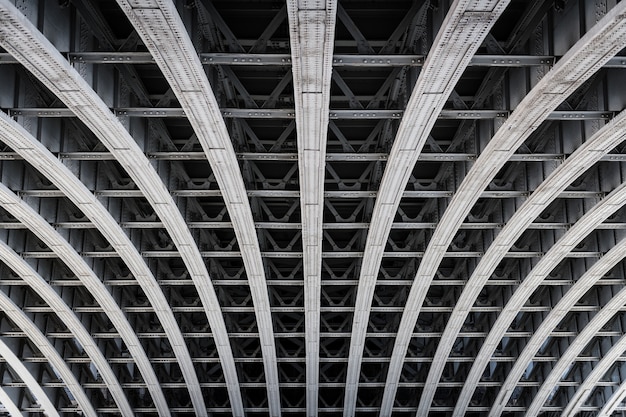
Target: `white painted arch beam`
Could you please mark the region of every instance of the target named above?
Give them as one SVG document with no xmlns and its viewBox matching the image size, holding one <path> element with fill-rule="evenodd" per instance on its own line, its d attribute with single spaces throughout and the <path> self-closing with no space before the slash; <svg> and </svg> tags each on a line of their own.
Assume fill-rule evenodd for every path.
<svg viewBox="0 0 626 417">
<path fill-rule="evenodd" d="M 527 417 L 534 417 L 538 416 L 542 407 L 567 370 L 575 360 L 592 340 L 596 337 L 598 332 L 621 310 L 626 303 L 626 287 L 615 295 L 593 318 L 570 344 L 568 348 L 562 355 L 543 382 L 541 387 L 534 397 L 525 415 Z M 593 283 L 607 273 L 618 263 L 624 260 L 626 256 L 626 239 L 621 241 L 593 266 L 577 283 L 582 283 L 576 294 L 582 297 L 584 288 L 583 284 Z M 625 347 L 626 341 L 622 339 L 619 349 Z M 558 303 L 554 310 L 560 309 Z M 574 286 L 570 291 L 574 290 Z"/>
<path fill-rule="evenodd" d="M 130 240 L 110 214 L 97 199 L 69 169 L 21 126 L 0 111 L 0 140 L 14 149 L 23 159 L 45 175 L 48 179 L 67 195 L 70 200 L 84 213 L 109 241 L 125 262 L 155 309 L 170 340 L 170 344 L 181 365 L 183 373 L 189 365 L 193 369 L 190 355 L 184 346 L 177 342 L 176 332 L 180 332 L 179 328 L 170 310 L 167 302 L 151 272 Z M 53 227 L 25 202 L 3 188 L 5 192 L 1 194 L 0 205 L 35 234 L 43 242 L 68 266 L 103 308 L 118 331 L 128 348 L 151 392 L 158 410 L 168 416 L 167 402 L 158 384 L 158 379 L 138 338 L 120 308 L 99 278 L 76 251 Z M 181 333 L 178 340 L 184 341 Z"/>
<path fill-rule="evenodd" d="M 45 37 L 7 0 L 0 0 L 0 45 L 12 55 L 67 105 L 95 134 L 114 156 L 141 190 L 161 220 L 176 246 L 188 270 L 200 297 L 211 327 L 221 360 L 233 412 L 237 416 L 243 415 L 243 406 L 232 351 L 225 324 L 217 298 L 207 270 L 191 234 L 180 212 L 159 176 L 134 140 L 115 117 L 105 104 Z M 195 411 L 199 417 L 206 417 L 207 413 L 204 398 L 196 379 L 191 379 L 193 368 L 185 369 L 181 364 Z M 169 415 L 167 405 L 163 399 L 161 409 Z M 155 390 L 159 388 L 157 382 L 148 386 Z"/>
<path fill-rule="evenodd" d="M 616 342 L 595 366 L 592 371 L 588 374 L 583 382 L 578 388 L 571 400 L 569 401 L 561 415 L 564 417 L 572 417 L 576 415 L 592 393 L 598 383 L 616 363 L 626 351 L 626 333 Z M 610 399 L 606 402 L 609 404 L 619 398 L 615 396 L 615 400 Z M 598 416 L 602 415 L 602 411 Z"/>
<path fill-rule="evenodd" d="M 225 325 L 216 296 L 203 263 L 194 252 L 195 245 L 183 245 L 192 239 L 177 209 L 158 176 L 133 140 L 106 106 L 54 48 L 9 2 L 3 0 L 0 5 L 1 32 L 10 35 L 2 37 L 3 47 L 9 49 L 55 93 L 63 98 L 92 129 L 129 171 L 136 182 L 146 189 L 157 213 L 166 224 L 176 243 L 184 243 L 179 246 L 194 282 L 201 281 L 197 287 L 203 301 L 222 361 L 233 408 L 237 415 L 243 412 L 239 384 L 229 376 L 237 375 Z M 199 382 L 190 355 L 179 327 L 163 294 L 150 270 L 128 237 L 104 207 L 64 165 L 34 138 L 4 113 L 0 113 L 0 133 L 2 140 L 18 152 L 28 162 L 43 173 L 78 206 L 108 240 L 124 260 L 153 306 L 167 335 L 184 377 L 194 405 L 199 415 L 207 415 Z M 136 359 L 143 355 L 146 359 L 136 360 L 144 378 L 149 384 L 155 402 L 162 415 L 169 416 L 169 410 L 153 370 L 139 343 L 127 343 Z M 129 325 L 125 320 L 115 320 L 115 325 Z M 10 47 L 10 42 L 17 46 L 17 51 Z"/>
<path fill-rule="evenodd" d="M 98 416 L 90 400 L 68 365 L 51 343 L 38 327 L 4 292 L 0 291 L 0 308 L 7 317 L 26 334 L 33 344 L 47 360 L 49 364 L 53 367 L 65 384 L 69 392 L 76 402 L 86 417 L 96 417 Z M 17 358 L 8 356 L 6 344 L 2 341 L 2 351 L 0 355 L 6 359 L 10 366 L 19 366 L 18 362 L 22 362 Z M 51 416 L 56 415 L 53 412 Z M 35 385 L 39 385 L 36 381 Z"/>
<path fill-rule="evenodd" d="M 469 279 L 451 315 L 436 352 L 425 384 L 438 384 L 449 355 L 449 348 L 458 337 L 466 318 L 480 293 L 499 264 L 516 241 L 540 214 L 578 177 L 610 151 L 626 139 L 626 112 L 622 112 L 613 120 L 598 131 L 582 145 L 561 165 L 555 169 L 522 205 L 499 233 L 484 255 Z M 458 415 L 462 415 L 473 393 L 472 387 L 486 366 L 491 355 L 489 348 L 486 352 L 479 354 L 467 379 L 467 383 L 457 402 Z M 542 259 L 540 265 L 550 265 L 554 267 L 570 253 L 572 247 L 557 244 Z M 580 239 L 599 225 L 593 216 L 585 216 L 566 234 Z M 521 307 L 517 306 L 512 313 L 500 315 L 492 329 L 490 337 L 499 340 Z M 607 198 L 602 203 L 612 205 L 615 197 Z M 504 308 L 507 310 L 517 304 L 513 303 Z M 489 338 L 485 345 L 491 346 L 492 342 Z M 522 297 L 525 292 L 521 290 L 517 296 Z M 582 232 L 571 233 L 582 229 Z"/>
<path fill-rule="evenodd" d="M 344 417 L 354 417 L 358 386 L 367 328 L 376 282 L 386 243 L 391 230 L 393 220 L 412 170 L 441 110 L 457 82 L 490 29 L 508 5 L 509 0 L 456 0 L 451 6 L 421 71 L 398 130 L 379 189 L 365 246 L 365 252 L 360 271 L 351 337 L 344 406 Z M 387 392 L 381 408 L 381 416 L 386 417 L 390 415 L 397 384 L 385 387 Z"/>
<path fill-rule="evenodd" d="M 37 402 L 41 405 L 45 415 L 49 417 L 61 417 L 54 404 L 48 396 L 39 382 L 32 374 L 20 359 L 2 339 L 0 339 L 0 354 L 23 382 L 24 382 Z"/>
<path fill-rule="evenodd" d="M 626 9 L 626 4 L 621 3 L 616 6 L 597 24 L 575 44 L 525 98 L 493 137 L 469 172 L 450 202 L 431 239 L 412 285 L 401 320 L 389 368 L 381 416 L 387 417 L 392 405 L 406 352 L 425 297 L 441 261 L 464 219 L 489 183 L 517 149 L 560 103 L 593 74 L 610 58 L 626 46 L 621 42 L 625 39 L 626 27 L 623 14 Z M 427 386 L 422 394 L 418 408 L 418 415 L 426 415 L 431 406 L 437 386 Z"/>
<path fill-rule="evenodd" d="M 626 184 L 623 184 L 590 210 L 552 247 L 524 280 L 507 304 L 493 326 L 476 358 L 457 403 L 457 415 L 461 415 L 466 410 L 474 390 L 471 384 L 479 381 L 481 375 L 491 359 L 496 347 L 527 300 L 532 294 L 575 246 L 613 214 L 623 207 L 626 202 Z M 561 321 L 571 311 L 577 301 L 603 276 L 591 273 L 580 278 L 543 320 L 539 328 L 535 330 L 514 364 L 500 390 L 490 410 L 490 417 L 500 416 L 517 383 L 534 356 Z M 600 268 L 601 264 L 590 269 Z"/>
<path fill-rule="evenodd" d="M 318 4 L 301 0 L 287 0 L 287 11 L 290 33 L 290 39 L 295 105 L 302 228 L 305 321 L 306 367 L 306 416 L 316 417 L 318 413 L 319 359 L 323 221 L 325 162 L 329 115 L 330 94 L 337 1 L 333 0 L 322 1 Z"/>
<path fill-rule="evenodd" d="M 281 413 L 277 358 L 266 277 L 250 204 L 234 149 L 221 112 L 199 58 L 173 2 L 169 0 L 117 0 L 120 6 L 140 36 L 174 92 L 192 126 L 210 164 L 223 196 L 241 252 L 253 301 L 263 359 L 270 416 L 279 417 Z M 192 255 L 200 276 L 209 276 L 195 244 Z M 240 397 L 234 397 L 239 391 L 230 390 L 231 401 L 234 405 L 236 415 L 244 415 Z M 185 223 L 176 222 L 185 232 L 178 242 L 189 246 L 194 243 Z M 228 368 L 224 371 L 229 385 L 234 387 L 237 383 L 236 371 Z M 205 295 L 202 303 L 209 303 L 209 297 Z"/>
<path fill-rule="evenodd" d="M 0 259 L 22 279 L 33 291 L 37 293 L 46 304 L 52 308 L 55 313 L 74 336 L 83 348 L 97 369 L 118 407 L 122 416 L 127 417 L 135 416 L 123 390 L 108 361 L 89 332 L 84 326 L 79 318 L 59 295 L 24 259 L 5 243 L 0 241 Z M 4 202 L 9 199 L 19 199 L 7 187 L 0 183 L 0 201 Z M 0 204 L 8 213 L 16 212 L 6 205 Z"/>
</svg>

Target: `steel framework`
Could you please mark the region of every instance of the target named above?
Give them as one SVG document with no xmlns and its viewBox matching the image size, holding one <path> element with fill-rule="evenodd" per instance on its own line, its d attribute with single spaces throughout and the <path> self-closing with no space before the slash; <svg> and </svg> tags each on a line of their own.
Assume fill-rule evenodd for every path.
<svg viewBox="0 0 626 417">
<path fill-rule="evenodd" d="M 626 68 L 626 1 L 599 0 L 0 0 L 0 414 L 14 416 L 306 416 L 311 417 L 626 416 Z"/>
</svg>

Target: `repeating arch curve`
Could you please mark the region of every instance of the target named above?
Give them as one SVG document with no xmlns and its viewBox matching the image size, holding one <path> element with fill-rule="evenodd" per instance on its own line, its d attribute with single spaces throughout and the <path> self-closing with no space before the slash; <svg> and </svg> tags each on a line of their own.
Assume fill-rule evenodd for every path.
<svg viewBox="0 0 626 417">
<path fill-rule="evenodd" d="M 97 414 L 90 401 L 86 395 L 82 387 L 64 360 L 47 338 L 25 313 L 2 291 L 0 291 L 0 308 L 7 316 L 12 321 L 27 334 L 28 337 L 59 374 L 70 392 L 83 412 L 88 417 L 97 417 Z"/>
<path fill-rule="evenodd" d="M 574 416 L 578 413 L 581 406 L 585 403 L 595 386 L 601 379 L 620 358 L 626 350 L 626 335 L 623 335 L 600 360 L 578 388 L 574 396 L 569 402 L 562 413 L 562 417 L 569 417 Z"/>
<path fill-rule="evenodd" d="M 383 175 L 371 220 L 359 276 L 351 336 L 344 402 L 344 417 L 352 417 L 355 413 L 358 386 L 369 317 L 379 269 L 394 217 L 412 170 L 436 120 L 436 116 L 443 107 L 453 88 L 491 27 L 508 5 L 509 0 L 457 0 L 452 4 L 420 74 L 406 109 L 391 150 L 387 165 Z M 389 416 L 397 386 L 396 382 L 391 386 L 386 384 L 387 395 L 382 399 L 381 416 Z"/>
<path fill-rule="evenodd" d="M 582 145 L 561 165 L 554 170 L 523 204 L 506 224 L 492 243 L 469 279 L 450 317 L 433 360 L 426 383 L 436 384 L 440 379 L 449 353 L 444 348 L 456 340 L 466 318 L 480 292 L 504 257 L 515 242 L 545 208 L 573 181 L 583 173 L 586 168 L 593 165 L 612 149 L 626 139 L 626 112 L 622 112 L 598 131 Z M 571 249 L 572 236 L 580 240 L 598 224 L 592 210 L 589 216 L 584 216 L 566 235 L 565 244 L 557 243 L 540 262 L 537 274 L 543 277 L 551 271 L 543 272 L 551 266 L 556 266 Z M 482 348 L 467 378 L 467 383 L 457 402 L 457 415 L 463 415 L 473 393 L 471 388 L 477 381 L 491 356 L 491 352 L 483 354 Z M 504 333 L 518 312 L 519 307 L 509 314 L 507 305 L 492 329 L 493 337 L 489 335 L 484 345 L 491 347 L 494 340 Z M 615 193 L 615 198 L 606 198 L 593 210 L 600 210 L 600 207 L 614 205 L 613 201 L 622 199 L 621 194 Z M 531 288 L 533 284 L 524 284 L 524 288 Z"/>
<path fill-rule="evenodd" d="M 277 359 L 269 297 L 262 258 L 253 217 L 245 186 L 231 140 L 212 90 L 199 58 L 173 2 L 160 0 L 154 0 L 147 3 L 139 3 L 126 0 L 117 0 L 118 4 L 125 13 L 142 39 L 176 95 L 200 142 L 222 193 L 240 248 L 253 301 L 264 365 L 270 415 L 279 417 L 281 413 Z M 232 369 L 227 378 L 234 384 L 237 380 L 237 374 Z M 185 236 L 186 244 L 192 241 L 190 236 Z M 232 400 L 240 401 L 239 397 Z"/>
<path fill-rule="evenodd" d="M 10 53 L 62 101 L 91 129 L 104 145 L 108 148 L 145 196 L 165 226 L 188 270 L 205 310 L 219 354 L 234 415 L 243 417 L 243 405 L 232 351 L 221 309 L 206 267 L 187 225 L 164 184 L 137 144 L 100 98 L 40 32 L 18 11 L 6 0 L 0 1 L 0 45 Z M 197 379 L 192 379 L 191 369 L 183 369 L 195 411 L 199 417 L 207 417 L 207 409 Z M 163 400 L 162 409 L 169 414 Z"/>
<path fill-rule="evenodd" d="M 0 354 L 26 385 L 33 395 L 41 405 L 45 413 L 50 417 L 61 417 L 54 405 L 39 383 L 23 363 L 18 356 L 14 354 L 7 344 L 0 338 Z"/>
<path fill-rule="evenodd" d="M 621 3 L 616 6 L 597 24 L 588 31 L 562 58 L 553 68 L 522 101 L 490 141 L 473 166 L 452 198 L 429 243 L 412 285 L 401 320 L 391 358 L 380 417 L 388 417 L 390 411 L 406 353 L 426 294 L 438 267 L 458 229 L 476 201 L 492 179 L 515 151 L 541 123 L 551 111 L 603 65 L 612 56 L 621 50 L 623 46 L 619 41 L 619 37 L 626 33 L 626 23 L 623 14 L 626 9 L 626 4 Z M 435 394 L 436 385 L 425 385 L 418 407 L 418 415 L 427 415 Z"/>
<path fill-rule="evenodd" d="M 0 259 L 15 272 L 53 309 L 55 313 L 80 343 L 98 370 L 117 404 L 122 416 L 133 417 L 134 413 L 122 388 L 109 363 L 98 347 L 93 338 L 76 315 L 57 293 L 27 262 L 5 243 L 0 241 Z M 11 198 L 11 192 L 0 182 L 0 200 Z M 2 204 L 3 209 L 7 206 Z M 9 207 L 8 211 L 13 211 Z"/>
<path fill-rule="evenodd" d="M 570 365 L 596 335 L 599 330 L 626 304 L 626 289 L 622 289 L 600 310 L 578 335 L 559 359 L 546 378 L 527 410 L 526 417 L 532 417 L 537 416 L 548 397 Z M 594 264 L 576 284 L 581 284 L 577 290 L 577 294 L 583 295 L 582 289 L 589 288 L 619 262 L 626 258 L 626 239 L 623 239 L 603 257 Z M 558 311 L 562 308 L 557 304 L 554 310 Z M 574 290 L 574 286 L 568 293 Z"/>
<path fill-rule="evenodd" d="M 493 351 L 499 342 L 524 303 L 532 294 L 537 287 L 577 244 L 609 217 L 626 204 L 626 184 L 623 184 L 595 206 L 577 222 L 548 252 L 525 279 L 520 287 L 513 295 L 505 307 L 502 314 L 494 324 L 492 330 L 487 337 L 467 378 L 468 383 L 464 389 L 460 398 L 471 397 L 473 390 L 469 387 L 471 383 L 478 380 L 482 372 L 491 358 Z M 528 363 L 549 336 L 552 331 L 575 303 L 595 282 L 594 275 L 584 276 L 577 282 L 543 321 L 541 325 L 535 332 L 521 353 L 502 386 L 490 411 L 489 417 L 499 416 L 505 405 L 517 382 L 526 368 Z M 469 401 L 457 402 L 457 413 L 461 414 Z"/>
</svg>

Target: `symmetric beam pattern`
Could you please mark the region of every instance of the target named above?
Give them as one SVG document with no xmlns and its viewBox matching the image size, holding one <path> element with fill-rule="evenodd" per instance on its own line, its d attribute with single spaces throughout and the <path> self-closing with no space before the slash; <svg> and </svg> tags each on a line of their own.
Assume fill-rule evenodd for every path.
<svg viewBox="0 0 626 417">
<path fill-rule="evenodd" d="M 0 3 L 1 10 L 0 44 L 13 55 L 30 71 L 65 103 L 96 135 L 115 156 L 144 194 L 164 224 L 184 261 L 193 280 L 204 307 L 223 361 L 224 372 L 231 392 L 238 387 L 232 353 L 225 325 L 217 299 L 206 268 L 195 243 L 178 209 L 164 184 L 139 147 L 134 140 L 97 95 L 41 33 L 13 6 L 6 0 Z M 190 379 L 188 383 L 191 398 L 199 416 L 206 416 L 206 408 L 203 397 L 196 380 Z M 164 415 L 170 415 L 165 402 L 155 399 Z M 154 396 L 159 389 L 158 383 L 148 384 Z M 234 409 L 239 410 L 236 396 L 232 405 Z M 186 378 L 191 373 L 186 372 Z"/>
<path fill-rule="evenodd" d="M 222 192 L 240 248 L 253 301 L 263 357 L 269 404 L 271 415 L 277 417 L 281 415 L 275 341 L 265 273 L 251 209 L 233 146 L 214 95 L 201 63 L 173 2 L 158 0 L 143 2 L 120 0 L 118 2 L 152 54 L 155 60 L 181 104 L 201 144 Z M 227 366 L 224 371 L 227 379 L 235 415 L 243 415 L 243 411 L 235 369 Z M 189 235 L 187 244 L 193 243 Z M 198 254 L 196 249 L 194 253 L 196 260 Z M 207 298 L 204 302 L 214 301 Z"/>
<path fill-rule="evenodd" d="M 299 0 L 291 0 L 287 2 L 292 58 L 292 66 L 294 89 L 300 187 L 300 200 L 302 224 L 304 293 L 305 314 L 306 372 L 307 389 L 306 394 L 307 416 L 313 417 L 318 416 L 319 353 L 322 253 L 324 194 L 326 143 L 328 129 L 330 93 L 334 32 L 337 9 L 337 0 L 328 0 L 322 9 L 317 4 Z"/>
<path fill-rule="evenodd" d="M 623 15 L 626 5 L 620 4 L 615 7 L 578 42 L 572 47 L 556 65 L 523 100 L 511 116 L 493 137 L 474 165 L 453 197 L 432 237 L 411 289 L 400 324 L 389 368 L 384 410 L 390 410 L 402 366 L 420 310 L 437 269 L 459 227 L 484 189 L 519 146 L 536 130 L 548 114 L 592 75 L 611 57 L 625 46 L 620 40 L 626 31 L 626 23 Z M 421 396 L 418 415 L 426 415 L 432 403 L 437 385 L 427 385 Z M 472 303 L 463 307 L 464 311 L 471 308 Z"/>
<path fill-rule="evenodd" d="M 466 0 L 453 3 L 424 65 L 408 104 L 393 145 L 380 187 L 368 233 L 363 261 L 361 265 L 352 329 L 344 406 L 344 417 L 354 416 L 364 347 L 372 300 L 386 242 L 389 235 L 394 217 L 411 172 L 435 122 L 436 115 L 440 112 L 458 80 L 489 30 L 509 3 L 509 0 Z M 397 383 L 386 386 L 384 403 L 381 408 L 381 416 L 390 416 Z M 401 360 L 398 364 L 397 374 L 402 364 Z"/>
<path fill-rule="evenodd" d="M 0 0 L 0 272 L 0 337 L 17 357 L 0 357 L 0 413 L 138 417 L 333 417 L 437 417 L 607 414 L 626 413 L 625 355 L 626 187 L 626 3 L 618 0 L 283 0 Z M 14 366 L 25 366 L 47 398 L 29 388 Z"/>
</svg>

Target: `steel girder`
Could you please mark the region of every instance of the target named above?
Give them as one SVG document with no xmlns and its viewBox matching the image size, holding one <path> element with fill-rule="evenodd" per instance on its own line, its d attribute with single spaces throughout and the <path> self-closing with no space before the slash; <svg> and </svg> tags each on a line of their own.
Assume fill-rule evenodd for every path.
<svg viewBox="0 0 626 417">
<path fill-rule="evenodd" d="M 4 23 L 0 61 L 2 122 L 0 236 L 3 263 L 0 267 L 0 336 L 16 355 L 0 359 L 3 387 L 0 398 L 9 414 L 58 413 L 162 415 L 456 415 L 623 414 L 625 325 L 623 244 L 626 216 L 623 206 L 623 56 L 610 56 L 624 46 L 615 28 L 597 32 L 611 16 L 621 26 L 621 5 L 612 0 L 512 1 L 495 10 L 496 2 L 449 2 L 396 0 L 327 2 L 99 0 L 59 2 L 20 0 L 2 3 L 23 26 Z M 28 391 L 18 363 L 23 363 L 42 390 Z M 473 38 L 447 39 L 478 23 L 486 27 Z M 566 67 L 569 62 L 588 68 L 584 76 Z M 10 47 L 20 32 L 30 39 Z M 401 165 L 395 152 L 407 148 Z M 420 135 L 405 134 L 414 123 Z M 52 404 L 36 403 L 44 394 Z M 417 145 L 409 150 L 403 137 Z"/>
</svg>

